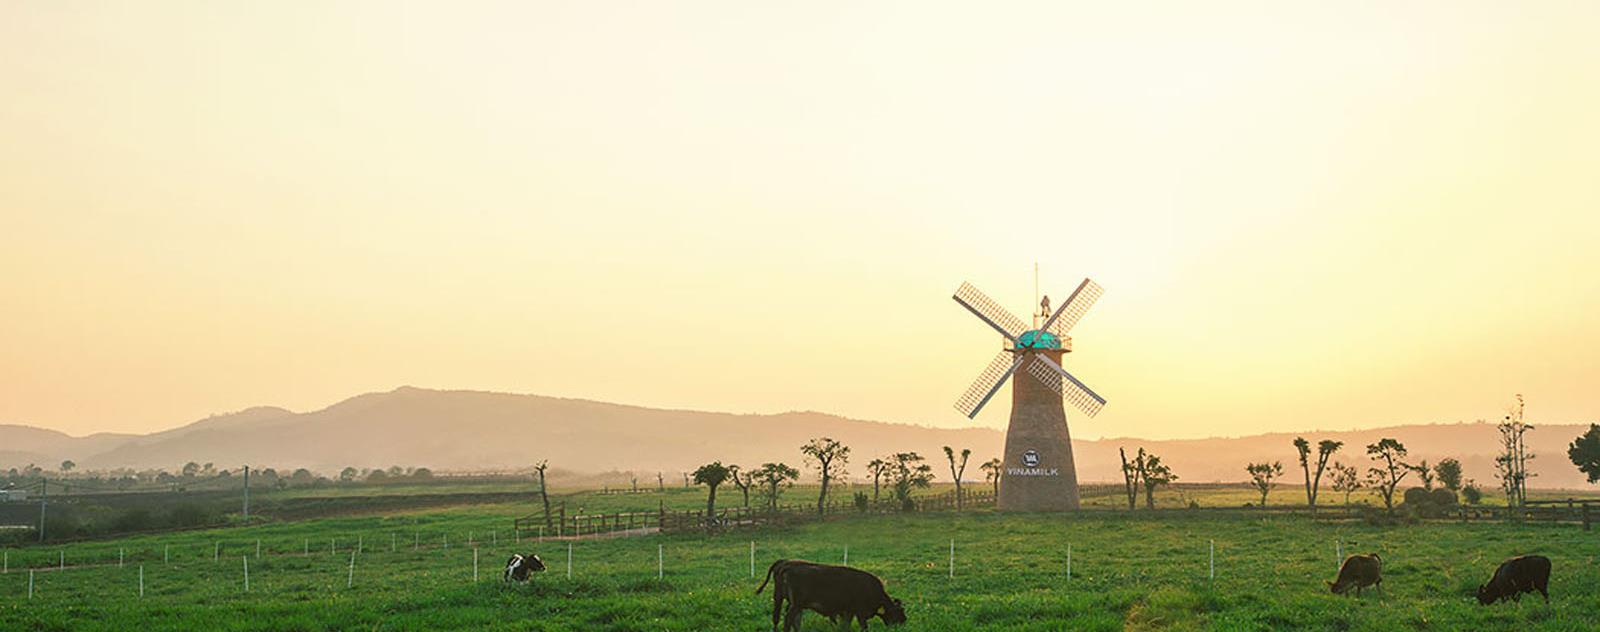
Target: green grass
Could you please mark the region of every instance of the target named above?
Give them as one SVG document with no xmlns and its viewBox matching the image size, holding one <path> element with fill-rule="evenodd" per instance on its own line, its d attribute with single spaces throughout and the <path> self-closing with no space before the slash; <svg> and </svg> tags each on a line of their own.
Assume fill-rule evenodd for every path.
<svg viewBox="0 0 1600 632">
<path fill-rule="evenodd" d="M 775 557 L 840 562 L 848 545 L 851 564 L 883 576 L 892 595 L 904 599 L 912 622 L 903 630 L 1219 629 L 1438 630 L 1479 629 L 1579 630 L 1600 628 L 1600 537 L 1576 526 L 1435 523 L 1389 528 L 1319 523 L 1300 517 L 1165 514 L 1158 518 L 1094 512 L 1066 515 L 940 514 L 852 518 L 784 530 L 580 541 L 574 544 L 574 577 L 566 579 L 566 543 L 509 542 L 509 517 L 533 512 L 533 502 L 394 515 L 333 519 L 8 550 L 10 573 L 0 575 L 0 630 L 196 630 L 495 629 L 524 630 L 766 630 L 771 601 L 749 576 L 749 542 L 756 543 L 758 573 Z M 1477 606 L 1470 594 L 1506 556 L 1534 552 L 1550 556 L 1556 565 L 1551 606 L 1536 597 L 1519 605 Z M 1377 551 L 1385 558 L 1385 591 L 1356 599 L 1329 595 L 1322 584 L 1336 572 L 1335 539 L 1349 552 Z M 501 562 L 513 551 L 538 551 L 552 568 L 527 585 L 506 586 L 497 581 Z M 590 511 L 653 507 L 654 495 L 585 496 L 580 499 Z M 356 560 L 353 588 L 346 588 L 351 548 L 359 535 L 365 550 Z M 464 545 L 469 533 L 479 544 L 480 582 L 472 582 L 472 550 Z M 1207 545 L 1215 541 L 1217 579 L 1207 580 Z M 28 567 L 37 568 L 34 600 L 27 600 Z M 662 546 L 667 576 L 656 579 L 657 545 Z M 831 629 L 816 615 L 806 616 L 806 630 Z M 242 566 L 249 555 L 251 592 L 243 593 Z M 948 577 L 950 540 L 956 541 L 955 578 Z M 145 568 L 146 596 L 137 597 L 140 564 Z M 685 491 L 667 496 L 686 504 L 699 496 Z M 68 570 L 52 569 L 64 550 Z M 1072 552 L 1072 578 L 1066 578 L 1068 544 Z M 119 548 L 126 552 L 126 566 L 115 566 Z M 221 560 L 213 561 L 213 546 L 221 542 Z M 171 546 L 171 563 L 161 561 L 165 546 Z M 265 555 L 253 557 L 257 537 Z"/>
</svg>

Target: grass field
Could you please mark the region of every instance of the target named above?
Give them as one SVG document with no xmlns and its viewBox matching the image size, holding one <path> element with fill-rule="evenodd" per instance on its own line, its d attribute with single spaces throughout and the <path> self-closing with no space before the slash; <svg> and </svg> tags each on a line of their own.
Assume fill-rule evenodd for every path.
<svg viewBox="0 0 1600 632">
<path fill-rule="evenodd" d="M 1303 517 L 1165 513 L 1157 519 L 1102 511 L 1068 515 L 933 514 L 859 517 L 786 529 L 719 535 L 650 536 L 573 542 L 573 577 L 566 576 L 567 542 L 510 542 L 509 517 L 532 513 L 534 504 L 516 503 L 394 515 L 309 521 L 7 550 L 9 572 L 0 575 L 0 630 L 194 630 L 497 629 L 520 630 L 759 630 L 768 627 L 770 598 L 753 594 L 749 548 L 754 541 L 758 576 L 770 560 L 783 557 L 842 562 L 848 546 L 849 563 L 884 577 L 892 594 L 906 601 L 912 630 L 1205 629 L 1594 629 L 1600 626 L 1600 536 L 1575 526 L 1435 523 L 1387 528 L 1313 522 Z M 1553 601 L 1482 607 L 1471 600 L 1472 591 L 1504 557 L 1533 551 L 1554 559 Z M 1321 583 L 1336 572 L 1336 540 L 1348 551 L 1378 551 L 1386 562 L 1384 593 L 1359 599 L 1330 596 Z M 551 569 L 525 586 L 499 583 L 500 566 L 512 551 L 538 551 Z M 586 509 L 612 511 L 657 502 L 653 495 L 583 496 Z M 1216 579 L 1208 579 L 1208 545 L 1215 543 Z M 473 582 L 471 537 L 479 555 L 479 579 Z M 806 630 L 830 629 L 821 618 L 809 615 Z M 670 493 L 672 504 L 688 504 L 696 494 Z M 363 549 L 350 572 L 351 553 L 359 537 Z M 28 599 L 28 568 L 34 568 L 34 597 Z M 138 596 L 139 566 L 144 568 L 145 596 Z M 249 593 L 243 591 L 246 557 L 250 568 Z M 954 577 L 950 577 L 950 541 L 955 543 Z M 658 551 L 665 577 L 656 579 Z"/>
</svg>

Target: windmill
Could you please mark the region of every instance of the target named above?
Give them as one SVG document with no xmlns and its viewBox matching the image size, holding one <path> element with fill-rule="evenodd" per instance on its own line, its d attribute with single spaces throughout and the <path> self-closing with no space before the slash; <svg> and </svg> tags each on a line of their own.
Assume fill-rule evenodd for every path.
<svg viewBox="0 0 1600 632">
<path fill-rule="evenodd" d="M 1052 313 L 1046 296 L 1032 328 L 968 283 L 962 283 L 952 298 L 1005 337 L 1005 346 L 955 404 L 955 408 L 972 419 L 1014 374 L 1022 370 L 1029 375 L 1013 380 L 1012 410 L 1006 437 L 998 509 L 1012 511 L 1057 511 L 1078 509 L 1079 501 L 1075 467 L 1063 403 L 1069 401 L 1087 416 L 1094 417 L 1107 402 L 1061 366 L 1064 354 L 1072 351 L 1069 331 L 1103 293 L 1101 286 L 1086 278 Z"/>
</svg>

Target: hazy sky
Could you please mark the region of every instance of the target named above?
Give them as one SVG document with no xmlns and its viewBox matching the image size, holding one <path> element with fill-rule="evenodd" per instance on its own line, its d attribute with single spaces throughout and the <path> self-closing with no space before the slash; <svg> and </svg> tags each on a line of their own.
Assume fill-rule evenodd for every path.
<svg viewBox="0 0 1600 632">
<path fill-rule="evenodd" d="M 671 407 L 764 412 L 805 409 L 950 427 L 969 423 L 950 407 L 999 346 L 998 338 L 948 298 L 967 279 L 1024 315 L 1033 301 L 1032 263 L 1040 262 L 1044 291 L 1061 298 L 1085 275 L 1108 291 L 1078 327 L 1068 367 L 1111 401 L 1093 421 L 1069 412 L 1075 436 L 1182 437 L 1495 417 L 1521 391 L 1534 421 L 1600 421 L 1600 2 L 1030 4 L 658 2 L 484 3 L 44 2 L 0 3 L 0 420 L 77 432 L 153 430 L 256 404 L 314 410 L 350 395 L 404 385 L 526 392 Z M 999 399 L 974 423 L 1003 427 L 1010 402 Z"/>
</svg>

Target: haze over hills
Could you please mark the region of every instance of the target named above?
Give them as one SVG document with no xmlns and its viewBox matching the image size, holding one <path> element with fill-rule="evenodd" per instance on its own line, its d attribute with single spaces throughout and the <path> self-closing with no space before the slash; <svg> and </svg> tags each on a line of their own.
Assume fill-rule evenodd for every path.
<svg viewBox="0 0 1600 632">
<path fill-rule="evenodd" d="M 275 407 L 256 407 L 148 435 L 100 434 L 81 437 L 25 426 L 0 424 L 0 468 L 34 463 L 52 469 L 64 459 L 73 459 L 83 469 L 178 467 L 189 461 L 282 468 L 305 467 L 330 474 L 344 467 L 424 466 L 444 470 L 521 469 L 542 458 L 573 472 L 635 471 L 673 474 L 712 460 L 750 465 L 772 460 L 800 464 L 798 446 L 814 436 L 832 436 L 852 447 L 858 477 L 872 456 L 911 449 L 931 459 L 941 480 L 948 479 L 940 446 L 971 447 L 974 453 L 967 477 L 982 477 L 975 465 L 1000 453 L 1004 434 L 988 428 L 946 429 L 849 419 L 824 413 L 736 414 L 660 409 L 546 396 L 402 387 L 393 391 L 360 395 L 314 412 L 298 413 Z M 1282 461 L 1286 469 L 1285 484 L 1297 484 L 1298 470 L 1290 432 L 1239 437 L 1190 440 L 1110 439 L 1074 442 L 1080 479 L 1086 482 L 1120 481 L 1118 447 L 1144 447 L 1162 456 L 1184 482 L 1242 481 L 1246 461 Z M 1459 457 L 1468 476 L 1491 488 L 1497 433 L 1492 423 L 1408 425 L 1353 431 L 1303 432 L 1312 442 L 1329 437 L 1347 444 L 1334 459 L 1366 469 L 1364 446 L 1380 437 L 1396 437 L 1412 450 L 1412 461 Z M 1580 488 L 1588 485 L 1565 457 L 1566 444 L 1586 426 L 1537 424 L 1529 437 L 1534 486 Z"/>
</svg>

